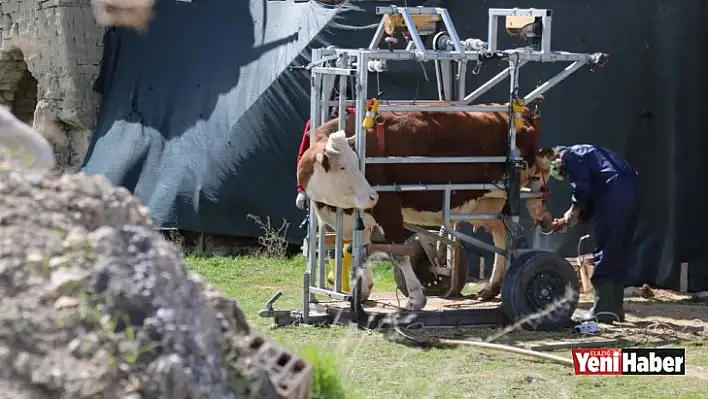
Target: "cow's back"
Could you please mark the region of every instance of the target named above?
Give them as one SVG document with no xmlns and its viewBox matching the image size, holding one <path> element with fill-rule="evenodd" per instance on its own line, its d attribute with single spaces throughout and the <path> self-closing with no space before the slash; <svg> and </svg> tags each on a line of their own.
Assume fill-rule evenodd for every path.
<svg viewBox="0 0 708 399">
<path fill-rule="evenodd" d="M 379 135 L 375 128 L 367 132 L 367 157 L 394 156 L 459 157 L 506 156 L 508 152 L 508 125 L 506 113 L 494 112 L 382 112 L 380 118 L 383 123 L 383 136 Z M 458 163 L 454 164 L 367 164 L 366 172 L 367 180 L 373 185 L 402 184 L 443 184 L 486 183 L 502 180 L 505 171 L 503 163 Z M 419 210 L 431 210 L 440 209 L 443 197 L 441 192 L 401 192 L 402 206 Z M 480 197 L 484 192 L 467 192 L 453 192 L 452 206 L 455 207 L 470 199 Z M 517 139 L 520 144 L 537 140 L 531 135 L 536 135 L 535 131 L 521 130 Z M 382 146 L 380 141 L 382 136 L 384 141 Z"/>
</svg>

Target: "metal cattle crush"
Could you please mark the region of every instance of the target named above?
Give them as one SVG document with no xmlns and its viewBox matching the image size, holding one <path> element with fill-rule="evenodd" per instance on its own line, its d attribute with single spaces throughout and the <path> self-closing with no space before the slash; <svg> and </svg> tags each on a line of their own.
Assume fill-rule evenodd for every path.
<svg viewBox="0 0 708 399">
<path fill-rule="evenodd" d="M 416 226 L 404 226 L 422 239 L 447 245 L 449 255 L 460 250 L 460 239 L 480 249 L 507 256 L 509 267 L 502 291 L 502 306 L 447 310 L 395 311 L 367 308 L 360 300 L 359 271 L 368 253 L 376 250 L 376 244 L 362 247 L 361 211 L 354 212 L 351 277 L 354 284 L 350 292 L 342 291 L 343 227 L 344 211 L 337 209 L 334 249 L 334 283 L 326 282 L 327 233 L 318 227 L 314 206 L 310 204 L 307 256 L 308 267 L 304 274 L 302 310 L 273 310 L 273 304 L 283 293 L 277 292 L 261 313 L 261 317 L 273 317 L 277 325 L 331 323 L 337 320 L 351 320 L 378 326 L 416 322 L 427 326 L 500 324 L 506 319 L 516 320 L 540 310 L 521 293 L 530 282 L 528 278 L 513 278 L 520 270 L 564 268 L 576 275 L 570 264 L 558 255 L 535 249 L 519 248 L 518 242 L 523 236 L 519 222 L 520 201 L 524 198 L 539 197 L 542 193 L 522 192 L 520 185 L 521 158 L 515 149 L 517 127 L 510 117 L 508 157 L 366 157 L 365 129 L 362 125 L 367 107 L 369 73 L 385 72 L 389 61 L 435 62 L 439 101 L 425 101 L 426 105 L 418 105 L 413 101 L 380 101 L 378 111 L 499 111 L 512 113 L 539 98 L 542 94 L 585 65 L 602 66 L 609 57 L 603 53 L 587 54 L 551 50 L 552 11 L 545 9 L 489 9 L 487 41 L 475 38 L 461 40 L 448 12 L 445 8 L 378 6 L 376 12 L 383 17 L 367 49 L 345 49 L 339 48 L 313 49 L 309 69 L 311 76 L 311 133 L 328 118 L 330 104 L 339 106 L 339 128 L 344 130 L 347 105 L 355 105 L 356 147 L 362 173 L 368 164 L 395 163 L 503 163 L 509 166 L 506 178 L 508 211 L 503 214 L 452 214 L 450 208 L 451 191 L 456 190 L 484 190 L 499 187 L 494 182 L 467 184 L 431 184 L 374 186 L 377 191 L 412 191 L 439 190 L 444 192 L 444 224 L 438 232 Z M 486 243 L 452 228 L 455 221 L 500 219 L 510 223 L 510 243 L 506 250 Z M 524 96 L 518 94 L 519 70 L 529 62 L 553 63 L 570 62 L 565 69 Z M 468 63 L 479 63 L 491 60 L 508 61 L 508 67 L 467 95 L 465 79 Z M 497 106 L 469 104 L 509 76 L 509 104 Z M 498 20 L 503 17 L 506 21 L 506 31 L 532 42 L 528 46 L 503 50 L 498 48 Z M 568 321 L 577 303 L 577 294 L 564 309 L 556 310 L 555 319 L 547 323 L 525 323 L 526 328 L 556 327 Z M 378 48 L 382 41 L 389 43 L 394 40 L 383 38 L 402 29 L 410 39 L 405 49 Z M 348 101 L 345 96 L 348 81 L 353 78 L 355 101 Z M 337 75 L 339 78 L 339 101 L 330 102 Z M 557 290 L 549 293 L 547 284 L 545 293 L 553 300 L 568 294 Z M 432 49 L 426 48 L 421 34 L 429 37 L 434 34 Z M 319 303 L 314 296 L 327 296 L 335 301 Z M 577 292 L 578 281 L 564 281 Z M 453 260 L 447 270 L 463 267 Z"/>
</svg>

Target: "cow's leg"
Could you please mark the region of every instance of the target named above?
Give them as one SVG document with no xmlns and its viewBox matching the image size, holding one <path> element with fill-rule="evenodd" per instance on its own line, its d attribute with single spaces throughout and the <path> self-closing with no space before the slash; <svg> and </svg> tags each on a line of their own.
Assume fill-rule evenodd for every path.
<svg viewBox="0 0 708 399">
<path fill-rule="evenodd" d="M 406 309 L 411 310 L 419 310 L 423 309 L 426 303 L 426 298 L 423 292 L 422 286 L 414 271 L 410 260 L 410 256 L 406 255 L 407 256 L 395 257 L 394 260 L 395 266 L 399 268 L 404 277 L 407 289 L 409 294 L 409 298 L 405 306 Z"/>
<path fill-rule="evenodd" d="M 478 298 L 482 300 L 490 300 L 496 297 L 500 293 L 502 284 L 506 270 L 506 260 L 505 256 L 495 253 L 492 274 L 490 280 L 478 294 Z M 506 231 L 504 226 L 495 224 L 486 227 L 491 231 L 494 245 L 499 248 L 506 249 Z"/>
</svg>

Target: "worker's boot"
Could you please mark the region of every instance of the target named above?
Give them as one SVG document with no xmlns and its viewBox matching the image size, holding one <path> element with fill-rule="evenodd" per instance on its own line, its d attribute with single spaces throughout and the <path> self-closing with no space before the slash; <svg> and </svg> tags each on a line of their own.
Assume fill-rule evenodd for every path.
<svg viewBox="0 0 708 399">
<path fill-rule="evenodd" d="M 624 301 L 624 282 L 621 280 L 616 282 L 614 287 L 615 291 L 614 299 L 615 303 L 615 308 L 614 312 L 618 317 L 620 322 L 625 322 Z"/>
<path fill-rule="evenodd" d="M 592 321 L 596 321 L 600 323 L 606 323 L 610 324 L 618 320 L 614 315 L 618 309 L 617 298 L 617 288 L 618 284 L 614 281 L 602 281 L 594 284 L 594 305 L 589 311 L 577 310 L 572 317 L 572 320 L 579 322 Z"/>
</svg>

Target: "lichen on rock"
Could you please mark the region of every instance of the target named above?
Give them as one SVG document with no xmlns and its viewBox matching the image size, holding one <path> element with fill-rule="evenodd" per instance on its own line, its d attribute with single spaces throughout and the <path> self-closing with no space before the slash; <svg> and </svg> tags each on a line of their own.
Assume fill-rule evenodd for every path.
<svg viewBox="0 0 708 399">
<path fill-rule="evenodd" d="M 4 158 L 0 160 L 0 396 L 34 398 L 211 398 L 276 397 L 263 370 L 243 356 L 249 330 L 245 317 L 234 300 L 224 297 L 203 281 L 190 275 L 177 248 L 151 229 L 146 210 L 126 189 L 113 187 L 103 176 L 40 174 L 25 171 L 14 161 Z"/>
</svg>

